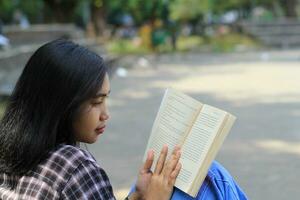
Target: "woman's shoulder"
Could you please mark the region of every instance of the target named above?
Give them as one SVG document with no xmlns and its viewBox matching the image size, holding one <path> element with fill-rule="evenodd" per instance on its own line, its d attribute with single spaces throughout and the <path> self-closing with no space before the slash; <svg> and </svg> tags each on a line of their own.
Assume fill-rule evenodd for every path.
<svg viewBox="0 0 300 200">
<path fill-rule="evenodd" d="M 77 164 L 78 165 L 84 162 L 89 161 L 93 163 L 97 163 L 95 159 L 90 152 L 87 151 L 80 148 L 80 147 L 69 145 L 64 144 L 60 144 L 53 150 L 49 153 L 49 156 L 47 160 L 57 160 L 66 162 L 66 164 L 75 165 Z"/>
<path fill-rule="evenodd" d="M 94 168 L 100 168 L 96 161 L 93 157 L 89 152 L 79 148 L 79 147 L 69 145 L 61 144 L 51 151 L 49 153 L 46 159 L 39 164 L 36 169 L 32 171 L 32 176 L 39 180 L 40 180 L 55 188 L 58 188 L 62 186 L 69 180 L 72 175 L 79 167 L 83 165 L 87 167 L 91 166 Z"/>
</svg>

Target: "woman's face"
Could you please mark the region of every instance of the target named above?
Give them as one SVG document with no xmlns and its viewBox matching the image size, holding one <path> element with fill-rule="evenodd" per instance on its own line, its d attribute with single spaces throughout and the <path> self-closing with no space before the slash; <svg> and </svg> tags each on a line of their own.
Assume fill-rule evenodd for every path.
<svg viewBox="0 0 300 200">
<path fill-rule="evenodd" d="M 106 99 L 110 91 L 110 87 L 108 75 L 106 73 L 101 89 L 95 98 L 93 98 L 85 102 L 81 106 L 80 111 L 78 116 L 73 123 L 73 127 L 76 141 L 79 142 L 89 143 L 93 143 L 97 141 L 99 135 L 103 133 L 105 129 L 106 122 L 109 118 L 109 117 Z"/>
</svg>

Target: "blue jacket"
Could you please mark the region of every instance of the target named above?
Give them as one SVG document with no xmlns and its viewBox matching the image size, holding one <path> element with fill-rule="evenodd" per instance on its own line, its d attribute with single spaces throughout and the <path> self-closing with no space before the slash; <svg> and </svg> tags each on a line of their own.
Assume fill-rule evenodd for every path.
<svg viewBox="0 0 300 200">
<path fill-rule="evenodd" d="M 207 175 L 195 199 L 175 187 L 171 200 L 175 200 L 248 200 L 245 194 L 237 184 L 229 173 L 222 165 L 215 161 L 214 161 L 210 167 Z"/>
<path fill-rule="evenodd" d="M 175 187 L 172 196 L 171 200 L 248 200 L 245 194 L 237 184 L 229 173 L 222 165 L 215 161 L 214 160 L 208 171 L 208 173 L 196 197 L 194 198 L 188 195 Z M 131 191 L 133 192 L 134 186 Z"/>
</svg>

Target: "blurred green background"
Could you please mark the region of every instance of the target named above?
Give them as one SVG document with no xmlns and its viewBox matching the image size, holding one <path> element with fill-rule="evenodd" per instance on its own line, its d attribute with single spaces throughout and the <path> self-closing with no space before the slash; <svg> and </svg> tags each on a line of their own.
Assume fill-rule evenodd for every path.
<svg viewBox="0 0 300 200">
<path fill-rule="evenodd" d="M 106 43 L 106 47 L 109 52 L 116 54 L 142 54 L 156 52 L 189 51 L 204 51 L 223 52 L 242 51 L 246 49 L 253 49 L 261 47 L 261 39 L 249 31 L 242 22 L 260 22 L 271 23 L 283 19 L 299 19 L 299 1 L 295 0 L 283 1 L 285 0 L 230 0 L 226 1 L 216 0 L 154 0 L 150 1 L 134 0 L 30 0 L 23 1 L 18 0 L 0 0 L 0 18 L 3 24 L 20 24 L 25 27 L 29 24 L 74 23 L 86 32 L 89 37 L 99 37 Z"/>
</svg>

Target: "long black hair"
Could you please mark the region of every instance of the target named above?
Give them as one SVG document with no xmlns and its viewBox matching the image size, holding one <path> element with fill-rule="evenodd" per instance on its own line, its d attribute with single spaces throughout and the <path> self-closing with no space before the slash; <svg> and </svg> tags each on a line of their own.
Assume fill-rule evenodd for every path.
<svg viewBox="0 0 300 200">
<path fill-rule="evenodd" d="M 93 97 L 101 88 L 106 72 L 106 68 L 103 59 L 99 56 L 86 48 L 69 41 L 62 39 L 57 39 L 42 46 L 31 56 L 18 80 L 7 106 L 6 110 L 0 124 L 0 173 L 4 173 L 15 178 L 8 186 L 12 189 L 15 187 L 19 178 L 33 169 L 44 159 L 48 152 L 62 143 L 76 146 L 76 142 L 73 133 L 72 124 L 81 104 L 85 101 Z"/>
</svg>

